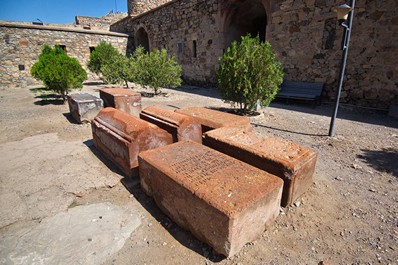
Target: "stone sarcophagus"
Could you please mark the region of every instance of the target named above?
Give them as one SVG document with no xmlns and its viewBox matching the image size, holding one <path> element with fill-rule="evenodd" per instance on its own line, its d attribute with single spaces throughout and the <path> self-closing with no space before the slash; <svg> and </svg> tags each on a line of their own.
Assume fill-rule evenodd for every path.
<svg viewBox="0 0 398 265">
<path fill-rule="evenodd" d="M 162 109 L 154 106 L 151 106 L 144 109 L 140 114 L 140 118 L 147 121 L 152 123 L 165 130 L 169 132 L 173 138 L 174 142 L 186 140 L 191 140 L 200 143 L 202 142 L 202 131 L 201 124 L 197 123 L 195 119 L 189 116 L 174 112 L 174 111 Z"/>
<path fill-rule="evenodd" d="M 112 107 L 122 111 L 130 114 L 138 118 L 141 111 L 141 93 L 137 92 L 130 89 L 122 88 L 110 88 L 108 89 L 100 89 L 100 97 L 104 102 L 104 107 Z"/>
<path fill-rule="evenodd" d="M 196 122 L 201 124 L 203 133 L 214 129 L 223 127 L 240 126 L 251 126 L 249 118 L 219 111 L 214 110 L 201 107 L 189 107 L 187 108 L 179 109 L 175 110 L 175 112 L 190 116 L 195 118 Z"/>
<path fill-rule="evenodd" d="M 103 107 L 103 101 L 99 98 L 87 93 L 78 93 L 76 94 L 71 94 L 67 96 L 69 108 L 70 112 L 72 116 L 78 123 L 89 122 L 94 118 Z"/>
<path fill-rule="evenodd" d="M 298 144 L 271 137 L 265 138 L 260 138 L 256 136 L 250 127 L 231 127 L 229 128 L 222 128 L 204 133 L 203 144 L 228 155 L 282 178 L 284 182 L 282 201 L 282 206 L 288 206 L 294 202 L 310 187 L 313 182 L 313 176 L 315 169 L 317 158 L 316 151 Z"/>
<path fill-rule="evenodd" d="M 229 257 L 235 255 L 245 244 L 254 240 L 260 236 L 264 230 L 266 225 L 272 222 L 279 214 L 283 182 L 280 178 L 207 147 L 192 141 L 185 141 L 143 152 L 139 156 L 139 168 L 140 182 L 143 189 L 148 195 L 153 197 L 158 207 L 180 226 L 190 231 L 199 239 L 207 243 L 217 252 Z"/>
<path fill-rule="evenodd" d="M 136 176 L 138 172 L 138 161 L 137 157 L 140 152 L 173 143 L 170 134 L 155 125 L 116 109 L 112 108 L 104 108 L 92 121 L 92 129 L 94 146 L 104 154 L 109 159 L 113 162 L 128 176 Z"/>
</svg>

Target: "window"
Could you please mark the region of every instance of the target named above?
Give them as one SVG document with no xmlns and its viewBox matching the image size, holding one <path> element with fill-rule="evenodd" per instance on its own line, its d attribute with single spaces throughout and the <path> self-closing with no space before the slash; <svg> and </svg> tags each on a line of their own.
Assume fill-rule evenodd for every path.
<svg viewBox="0 0 398 265">
<path fill-rule="evenodd" d="M 19 71 L 24 71 L 25 69 L 25 65 L 18 65 Z"/>
<path fill-rule="evenodd" d="M 177 49 L 178 53 L 183 53 L 184 46 L 183 43 L 178 43 L 177 45 Z"/>
<path fill-rule="evenodd" d="M 59 45 L 60 48 L 63 49 L 64 52 L 67 53 L 67 50 L 65 45 Z"/>
<path fill-rule="evenodd" d="M 91 55 L 95 49 L 95 47 L 89 47 L 90 53 Z"/>
<path fill-rule="evenodd" d="M 193 40 L 192 53 L 193 58 L 197 58 L 197 41 L 195 40 Z"/>
</svg>

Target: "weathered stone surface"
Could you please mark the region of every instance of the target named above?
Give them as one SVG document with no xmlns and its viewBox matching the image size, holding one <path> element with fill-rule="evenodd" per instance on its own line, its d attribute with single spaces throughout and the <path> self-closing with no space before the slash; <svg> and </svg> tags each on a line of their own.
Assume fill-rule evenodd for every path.
<svg viewBox="0 0 398 265">
<path fill-rule="evenodd" d="M 68 95 L 68 99 L 69 109 L 72 116 L 78 123 L 89 122 L 94 118 L 103 107 L 103 103 L 101 99 L 87 93 L 80 93 L 78 94 L 74 94 Z"/>
<path fill-rule="evenodd" d="M 100 203 L 96 204 L 78 206 L 59 213 L 52 217 L 44 218 L 41 222 L 34 226 L 19 226 L 19 229 L 7 230 L 3 230 L 0 239 L 0 264 L 100 264 L 109 259 L 122 248 L 126 241 L 134 230 L 138 228 L 141 222 L 139 215 L 125 208 L 108 203 Z"/>
<path fill-rule="evenodd" d="M 104 108 L 92 121 L 93 140 L 95 147 L 101 151 L 106 157 L 112 161 L 128 176 L 135 176 L 138 172 L 138 161 L 137 157 L 140 152 L 173 143 L 172 138 L 168 133 L 155 125 L 113 108 Z"/>
<path fill-rule="evenodd" d="M 223 127 L 238 126 L 251 126 L 249 118 L 247 117 L 240 116 L 223 112 L 209 109 L 201 107 L 189 107 L 182 109 L 176 109 L 175 112 L 190 116 L 195 118 L 197 122 L 202 125 L 202 132 L 206 132 L 210 130 Z"/>
<path fill-rule="evenodd" d="M 104 107 L 112 107 L 137 117 L 139 117 L 139 113 L 141 112 L 141 94 L 130 89 L 120 88 L 111 88 L 107 89 L 100 89 L 100 96 L 104 103 Z"/>
<path fill-rule="evenodd" d="M 179 225 L 193 233 L 196 237 L 212 246 L 215 251 L 228 257 L 236 254 L 244 245 L 260 236 L 266 225 L 273 221 L 279 213 L 279 207 L 281 196 L 283 181 L 279 178 L 207 147 L 194 142 L 180 142 L 153 150 L 140 153 L 139 157 L 141 186 L 148 195 L 153 197 L 158 206 Z"/>
<path fill-rule="evenodd" d="M 195 119 L 189 116 L 174 112 L 174 111 L 162 109 L 154 106 L 150 106 L 141 111 L 140 118 L 152 123 L 165 130 L 170 133 L 172 137 L 174 142 L 186 140 L 192 140 L 201 144 L 202 140 L 202 129 L 200 124 L 195 121 Z"/>
<path fill-rule="evenodd" d="M 208 132 L 204 134 L 203 144 L 247 163 L 277 176 L 284 180 L 284 186 L 282 200 L 281 202 L 284 207 L 289 205 L 296 201 L 310 186 L 313 182 L 313 175 L 315 168 L 317 157 L 316 152 L 311 149 L 302 146 L 298 144 L 271 137 L 263 139 L 259 138 L 252 132 L 251 128 L 237 128 L 222 128 Z"/>
</svg>

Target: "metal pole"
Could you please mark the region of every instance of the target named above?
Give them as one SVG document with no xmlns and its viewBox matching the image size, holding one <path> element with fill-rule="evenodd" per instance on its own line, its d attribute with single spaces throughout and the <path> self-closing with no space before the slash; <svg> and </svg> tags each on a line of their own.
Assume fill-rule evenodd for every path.
<svg viewBox="0 0 398 265">
<path fill-rule="evenodd" d="M 351 5 L 352 10 L 350 11 L 348 19 L 348 23 L 345 27 L 344 33 L 343 37 L 345 41 L 343 41 L 343 52 L 341 65 L 339 77 L 338 88 L 336 95 L 336 100 L 334 109 L 330 125 L 329 131 L 329 135 L 331 138 L 334 134 L 334 125 L 338 110 L 341 93 L 343 82 L 345 71 L 349 45 L 352 28 L 352 24 L 353 20 L 355 4 L 355 0 L 352 0 Z"/>
</svg>

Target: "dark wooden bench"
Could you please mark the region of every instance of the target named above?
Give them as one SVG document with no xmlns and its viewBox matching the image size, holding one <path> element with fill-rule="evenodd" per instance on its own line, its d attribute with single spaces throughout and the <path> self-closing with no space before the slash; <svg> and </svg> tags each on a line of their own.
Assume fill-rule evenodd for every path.
<svg viewBox="0 0 398 265">
<path fill-rule="evenodd" d="M 321 98 L 322 92 L 324 88 L 324 84 L 316 82 L 304 82 L 290 81 L 284 80 L 281 87 L 281 90 L 277 93 L 276 98 L 290 100 L 288 99 L 293 99 L 311 101 L 315 104 L 321 104 Z"/>
</svg>

